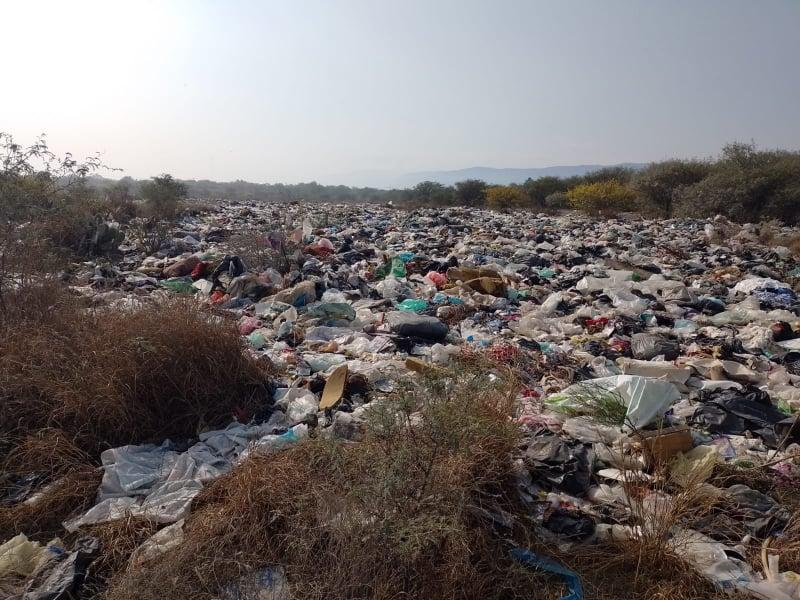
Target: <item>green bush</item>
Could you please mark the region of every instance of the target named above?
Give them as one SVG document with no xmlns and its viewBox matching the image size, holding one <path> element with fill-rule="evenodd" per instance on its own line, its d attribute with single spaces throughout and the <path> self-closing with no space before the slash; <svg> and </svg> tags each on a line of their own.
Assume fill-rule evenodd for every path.
<svg viewBox="0 0 800 600">
<path fill-rule="evenodd" d="M 426 206 L 445 206 L 453 204 L 454 198 L 453 188 L 445 186 L 440 183 L 431 181 L 425 181 L 416 185 L 411 191 L 411 200 Z"/>
<path fill-rule="evenodd" d="M 545 199 L 545 208 L 553 210 L 565 209 L 569 208 L 569 201 L 566 192 L 558 191 L 548 195 Z"/>
<path fill-rule="evenodd" d="M 477 179 L 469 179 L 467 180 L 455 183 L 454 190 L 454 200 L 456 204 L 467 206 L 481 206 L 485 203 L 487 183 Z"/>
<path fill-rule="evenodd" d="M 711 165 L 707 162 L 692 160 L 669 160 L 652 164 L 637 173 L 632 180 L 632 188 L 636 193 L 641 204 L 640 208 L 643 212 L 661 216 L 672 216 L 674 197 L 684 186 L 691 186 L 703 180 L 710 173 Z"/>
<path fill-rule="evenodd" d="M 789 224 L 797 224 L 800 220 L 800 153 L 783 151 L 758 151 L 753 144 L 730 144 L 724 148 L 720 159 L 711 166 L 709 175 L 694 185 L 678 187 L 674 192 L 674 212 L 675 216 L 704 217 L 721 214 L 736 222 L 754 222 L 777 219 Z"/>
<path fill-rule="evenodd" d="M 533 206 L 542 208 L 546 206 L 546 198 L 554 193 L 565 192 L 568 188 L 566 181 L 561 178 L 553 176 L 548 176 L 535 179 L 528 178 L 523 185 L 528 195 Z"/>
<path fill-rule="evenodd" d="M 571 179 L 580 183 L 584 183 L 588 184 L 615 181 L 624 184 L 628 184 L 631 180 L 635 172 L 634 170 L 628 167 L 620 166 L 611 166 L 602 168 L 589 172 L 582 176 Z"/>
<path fill-rule="evenodd" d="M 141 185 L 141 192 L 152 215 L 157 218 L 164 219 L 173 219 L 182 200 L 186 198 L 187 192 L 187 187 L 182 182 L 175 180 L 169 173 L 158 177 L 153 177 L 152 180 Z"/>
</svg>

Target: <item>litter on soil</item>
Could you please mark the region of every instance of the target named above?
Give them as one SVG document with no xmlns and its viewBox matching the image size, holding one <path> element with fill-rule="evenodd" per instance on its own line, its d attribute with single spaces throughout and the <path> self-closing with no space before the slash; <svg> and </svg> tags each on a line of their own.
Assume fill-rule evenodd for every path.
<svg viewBox="0 0 800 600">
<path fill-rule="evenodd" d="M 111 266 L 85 262 L 70 279 L 71 290 L 112 311 L 175 294 L 236 319 L 249 353 L 270 363 L 275 376 L 272 397 L 257 415 L 240 415 L 225 429 L 201 431 L 195 439 L 110 448 L 101 455 L 103 476 L 94 505 L 64 522 L 65 533 L 83 532 L 95 525 L 135 517 L 155 521 L 161 529 L 131 558 L 139 564 L 181 545 L 196 496 L 209 484 L 254 455 L 270 456 L 313 436 L 358 442 L 366 424 L 366 409 L 409 380 L 446 371 L 461 357 L 482 352 L 491 365 L 511 368 L 523 383 L 512 412 L 523 440 L 515 455 L 519 497 L 538 534 L 565 553 L 607 539 L 652 535 L 647 516 L 632 525 L 636 511 L 654 517 L 661 505 L 675 505 L 683 489 L 700 487 L 721 506 L 697 521 L 686 520 L 661 533 L 665 545 L 682 545 L 681 558 L 720 590 L 734 590 L 758 598 L 800 598 L 800 574 L 781 568 L 767 541 L 783 535 L 794 509 L 742 482 L 725 486 L 712 477 L 720 465 L 743 469 L 759 466 L 783 486 L 800 486 L 800 335 L 799 262 L 786 251 L 767 253 L 747 229 L 721 220 L 594 220 L 574 215 L 548 216 L 525 212 L 503 213 L 457 208 L 402 211 L 380 206 L 222 203 L 207 213 L 183 217 L 162 249 L 146 256 L 129 237 L 119 246 L 123 256 Z M 98 551 L 91 541 L 32 543 L 21 532 L 0 546 L 0 577 L 13 577 L 21 598 L 65 598 L 79 588 Z M 281 565 L 254 572 L 249 580 L 226 582 L 220 597 L 240 598 L 246 586 L 291 599 L 292 581 Z M 584 597 L 579 575 L 539 552 L 513 550 L 520 564 L 565 579 L 568 599 Z M 0 502 L 8 506 L 36 500 L 37 480 L 34 476 L 7 487 Z M 764 544 L 764 567 L 747 562 L 742 548 L 753 541 Z M 729 232 L 721 246 L 711 242 L 717 229 Z M 731 521 L 741 527 L 740 537 L 731 536 Z"/>
</svg>

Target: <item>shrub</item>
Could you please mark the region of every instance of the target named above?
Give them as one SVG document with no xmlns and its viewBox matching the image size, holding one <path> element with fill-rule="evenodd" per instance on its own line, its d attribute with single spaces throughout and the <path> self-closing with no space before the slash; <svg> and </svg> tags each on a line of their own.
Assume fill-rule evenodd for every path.
<svg viewBox="0 0 800 600">
<path fill-rule="evenodd" d="M 67 198 L 57 201 L 52 209 L 31 225 L 41 238 L 47 241 L 53 251 L 61 254 L 66 258 L 77 258 L 101 256 L 117 252 L 119 246 L 124 240 L 124 235 L 117 225 L 112 223 L 113 209 L 109 204 L 92 198 L 79 196 L 78 198 Z"/>
<path fill-rule="evenodd" d="M 671 216 L 673 212 L 673 199 L 682 187 L 694 185 L 699 182 L 709 174 L 711 166 L 708 162 L 693 160 L 670 160 L 657 163 L 653 163 L 646 168 L 636 173 L 632 181 L 632 188 L 636 193 L 641 203 L 641 208 L 645 212 L 661 216 Z"/>
<path fill-rule="evenodd" d="M 235 414 L 251 414 L 263 408 L 268 398 L 265 373 L 243 350 L 243 341 L 232 323 L 214 319 L 196 304 L 186 301 L 144 305 L 131 311 L 90 312 L 69 296 L 51 289 L 47 297 L 32 297 L 30 302 L 13 304 L 22 307 L 0 320 L 0 455 L 5 455 L 40 431 L 53 428 L 60 430 L 79 450 L 94 458 L 105 448 L 135 443 L 194 437 L 202 428 L 227 425 Z M 30 464 L 33 473 L 42 465 Z"/>
<path fill-rule="evenodd" d="M 553 410 L 560 412 L 568 417 L 589 416 L 595 421 L 604 425 L 619 427 L 625 424 L 627 408 L 622 398 L 618 393 L 590 383 L 580 384 L 578 388 L 574 393 L 570 405 L 556 406 Z"/>
<path fill-rule="evenodd" d="M 522 188 L 514 186 L 492 186 L 486 190 L 486 202 L 488 207 L 497 210 L 501 210 L 524 207 L 528 205 L 528 196 Z"/>
<path fill-rule="evenodd" d="M 486 197 L 486 191 L 487 185 L 485 181 L 474 179 L 467 180 L 455 183 L 454 190 L 454 199 L 457 204 L 468 206 L 481 206 L 485 203 Z"/>
<path fill-rule="evenodd" d="M 566 193 L 562 191 L 558 191 L 548 195 L 545 200 L 545 206 L 547 209 L 556 210 L 569 208 L 569 201 Z"/>
<path fill-rule="evenodd" d="M 431 181 L 425 181 L 416 185 L 411 191 L 411 200 L 425 206 L 443 206 L 452 205 L 454 198 L 453 188 L 447 187 L 440 183 Z"/>
<path fill-rule="evenodd" d="M 736 222 L 756 222 L 776 218 L 792 225 L 800 221 L 800 152 L 772 151 L 758 151 L 753 144 L 730 144 L 725 147 L 719 160 L 711 166 L 709 175 L 695 185 L 679 187 L 674 194 L 674 211 L 677 216 L 703 217 L 721 214 Z"/>
<path fill-rule="evenodd" d="M 561 178 L 553 176 L 548 176 L 535 179 L 528 178 L 523 185 L 532 205 L 537 207 L 544 208 L 546 204 L 547 197 L 555 193 L 564 192 L 568 189 L 565 180 Z"/>
<path fill-rule="evenodd" d="M 51 245 L 39 235 L 31 225 L 18 225 L 0 222 L 0 325 L 10 311 L 18 311 L 33 303 L 33 294 L 19 294 L 20 290 L 27 290 L 33 286 L 38 290 L 47 290 L 43 283 L 53 278 L 62 265 L 62 261 L 52 253 Z"/>
<path fill-rule="evenodd" d="M 139 215 L 139 206 L 134 199 L 131 189 L 131 185 L 132 179 L 128 177 L 122 179 L 109 188 L 105 196 L 105 204 L 110 215 L 116 220 L 122 223 L 127 223 Z"/>
<path fill-rule="evenodd" d="M 633 169 L 623 166 L 610 166 L 591 171 L 576 178 L 581 183 L 589 184 L 616 181 L 627 185 L 631 180 L 635 172 Z"/>
<path fill-rule="evenodd" d="M 187 186 L 181 182 L 176 180 L 168 173 L 158 177 L 153 177 L 152 180 L 141 185 L 141 193 L 151 214 L 156 218 L 169 220 L 174 218 L 180 203 L 187 195 Z"/>
<path fill-rule="evenodd" d="M 174 598 L 216 598 L 225 587 L 271 565 L 284 567 L 295 598 L 533 598 L 531 574 L 512 565 L 507 548 L 491 531 L 491 521 L 479 517 L 485 506 L 504 501 L 503 484 L 513 482 L 511 453 L 518 441 L 518 428 L 509 417 L 516 387 L 502 376 L 492 380 L 488 370 L 465 367 L 454 374 L 433 375 L 370 408 L 365 440 L 357 444 L 331 440 L 308 440 L 276 455 L 254 456 L 200 493 L 186 526 L 183 544 L 136 570 L 129 569 L 111 581 L 107 598 L 161 599 L 166 585 Z"/>
<path fill-rule="evenodd" d="M 24 147 L 14 142 L 11 135 L 0 133 L 0 258 L 0 309 L 2 309 L 2 295 L 8 286 L 22 285 L 37 274 L 52 272 L 63 266 L 66 260 L 110 253 L 116 250 L 123 237 L 120 231 L 106 222 L 110 219 L 123 217 L 130 207 L 117 202 L 99 200 L 87 183 L 87 175 L 103 167 L 96 157 L 78 163 L 70 154 L 59 158 L 50 151 L 43 137 L 30 146 Z"/>
<path fill-rule="evenodd" d="M 630 210 L 634 207 L 635 193 L 623 184 L 615 180 L 578 185 L 567 192 L 568 202 L 572 207 L 592 215 L 610 216 L 622 211 Z"/>
<path fill-rule="evenodd" d="M 286 272 L 290 264 L 288 245 L 284 236 L 280 236 L 280 244 L 277 249 L 272 244 L 267 234 L 251 231 L 247 231 L 232 236 L 228 241 L 228 246 L 232 252 L 239 256 L 249 268 L 259 272 L 262 272 L 270 268 L 274 268 L 281 272 Z"/>
<path fill-rule="evenodd" d="M 43 213 L 51 209 L 56 201 L 64 196 L 73 186 L 84 184 L 87 175 L 104 167 L 98 157 L 90 157 L 81 162 L 74 159 L 70 153 L 58 158 L 48 147 L 44 135 L 27 148 L 15 142 L 12 136 L 0 131 L 0 221 L 21 222 L 37 218 Z"/>
</svg>

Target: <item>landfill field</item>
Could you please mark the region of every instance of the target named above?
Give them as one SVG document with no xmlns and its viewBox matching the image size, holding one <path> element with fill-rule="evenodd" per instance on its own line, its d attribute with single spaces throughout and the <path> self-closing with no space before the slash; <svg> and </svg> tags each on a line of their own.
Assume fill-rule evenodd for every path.
<svg viewBox="0 0 800 600">
<path fill-rule="evenodd" d="M 403 210 L 390 206 L 219 202 L 184 214 L 166 229 L 142 231 L 132 223 L 104 225 L 118 251 L 60 274 L 60 288 L 26 303 L 47 308 L 2 343 L 3 355 L 17 357 L 1 373 L 4 466 L 0 497 L 0 596 L 25 599 L 134 598 L 300 599 L 305 598 L 721 598 L 800 599 L 800 256 L 770 239 L 791 239 L 797 229 L 709 220 L 594 219 L 567 212 L 552 215 L 459 208 Z"/>
</svg>

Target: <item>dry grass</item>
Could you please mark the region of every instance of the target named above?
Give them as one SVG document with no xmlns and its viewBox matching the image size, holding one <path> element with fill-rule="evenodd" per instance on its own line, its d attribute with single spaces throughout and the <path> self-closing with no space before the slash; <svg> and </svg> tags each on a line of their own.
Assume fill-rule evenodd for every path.
<svg viewBox="0 0 800 600">
<path fill-rule="evenodd" d="M 792 571 L 800 573 L 800 489 L 795 481 L 783 481 L 768 467 L 755 466 L 748 468 L 738 468 L 732 465 L 725 464 L 717 466 L 712 483 L 720 487 L 726 487 L 736 484 L 743 484 L 770 496 L 787 509 L 793 515 L 780 534 L 768 540 L 769 553 L 780 555 L 779 563 L 781 571 Z M 762 540 L 753 540 L 748 548 L 751 563 L 757 570 L 761 570 Z"/>
<path fill-rule="evenodd" d="M 195 437 L 203 428 L 225 426 L 237 414 L 253 414 L 268 403 L 267 377 L 262 367 L 243 352 L 241 339 L 232 323 L 213 320 L 197 306 L 184 302 L 144 306 L 132 312 L 97 313 L 89 311 L 56 287 L 25 289 L 25 301 L 15 297 L 0 323 L 0 449 L 4 479 L 0 492 L 13 489 L 17 478 L 34 474 L 40 476 L 38 498 L 0 508 L 0 539 L 22 533 L 43 541 L 61 533 L 62 521 L 93 506 L 101 475 L 97 467 L 102 450 L 127 444 Z"/>
<path fill-rule="evenodd" d="M 76 538 L 87 535 L 98 539 L 100 543 L 100 553 L 98 557 L 89 568 L 85 585 L 81 591 L 81 598 L 102 598 L 105 593 L 109 578 L 129 568 L 129 560 L 137 548 L 161 528 L 157 523 L 145 519 L 129 517 L 110 522 L 83 528 L 72 536 Z"/>
<path fill-rule="evenodd" d="M 44 542 L 63 534 L 62 522 L 72 516 L 83 512 L 95 504 L 97 490 L 102 477 L 101 471 L 89 465 L 85 465 L 47 485 L 34 496 L 23 502 L 10 506 L 0 506 L 0 539 L 4 541 L 20 533 L 24 533 L 31 539 Z"/>
<path fill-rule="evenodd" d="M 493 382 L 486 373 L 461 373 L 458 378 L 431 378 L 373 407 L 366 440 L 358 444 L 313 439 L 272 457 L 252 457 L 226 477 L 214 483 L 198 497 L 194 511 L 186 525 L 183 545 L 136 571 L 122 573 L 112 581 L 107 598 L 163 598 L 166 589 L 173 598 L 215 598 L 230 583 L 255 570 L 271 565 L 283 565 L 295 598 L 531 598 L 539 578 L 511 562 L 507 548 L 479 515 L 481 510 L 509 504 L 511 500 L 502 492 L 510 474 L 510 457 L 519 433 L 508 417 L 514 389 L 500 377 Z"/>
<path fill-rule="evenodd" d="M 800 257 L 800 233 L 781 233 L 781 222 L 770 221 L 772 222 L 762 223 L 758 231 L 758 242 L 766 246 L 783 246 L 788 248 L 795 257 Z"/>
<path fill-rule="evenodd" d="M 111 579 L 106 598 L 217 598 L 235 582 L 267 566 L 283 566 L 294 598 L 560 598 L 566 590 L 562 581 L 544 572 L 532 571 L 508 559 L 509 543 L 516 543 L 556 559 L 580 573 L 588 598 L 610 599 L 715 600 L 724 597 L 680 558 L 680 549 L 668 546 L 669 532 L 675 525 L 708 509 L 693 491 L 671 489 L 672 503 L 647 504 L 645 486 L 626 483 L 632 509 L 629 525 L 641 528 L 643 535 L 630 540 L 574 546 L 567 551 L 535 541 L 526 513 L 513 490 L 510 459 L 520 434 L 509 418 L 518 381 L 508 366 L 491 365 L 472 355 L 453 372 L 429 377 L 421 384 L 373 406 L 365 441 L 356 443 L 312 439 L 277 455 L 252 458 L 199 494 L 186 528 L 184 544 L 138 569 L 121 570 Z"/>
<path fill-rule="evenodd" d="M 780 557 L 780 567 L 782 571 L 793 571 L 800 574 L 800 511 L 795 510 L 791 519 L 784 530 L 781 536 L 775 540 L 771 540 L 770 547 L 770 553 L 777 553 Z"/>
<path fill-rule="evenodd" d="M 101 471 L 94 467 L 88 454 L 78 448 L 62 430 L 45 429 L 34 433 L 12 448 L 0 466 L 7 479 L 5 483 L 0 483 L 0 497 L 6 496 L 5 491 L 13 488 L 15 478 L 29 475 L 33 472 L 42 475 L 42 480 L 45 484 L 36 497 L 20 503 L 0 507 L 0 539 L 6 539 L 21 532 L 42 542 L 60 534 L 62 522 L 75 513 L 88 509 L 95 503 L 96 490 L 101 478 Z"/>
<path fill-rule="evenodd" d="M 280 225 L 272 224 L 258 230 L 241 231 L 227 240 L 227 246 L 231 252 L 239 256 L 251 270 L 262 271 L 273 268 L 282 273 L 286 273 L 298 262 L 295 252 L 300 246 L 289 240 Z M 270 231 L 276 232 L 271 243 L 269 236 Z"/>
<path fill-rule="evenodd" d="M 797 235 L 790 236 L 784 239 L 781 244 L 787 247 L 792 253 L 796 257 L 800 257 L 800 234 L 795 234 Z"/>
<path fill-rule="evenodd" d="M 53 478 L 63 476 L 91 462 L 91 456 L 75 445 L 68 434 L 61 430 L 55 429 L 41 429 L 24 438 L 12 447 L 2 464 L 2 469 L 5 474 L 13 476 L 25 476 L 31 473 L 31 465 L 36 465 L 38 473 L 46 473 Z"/>
<path fill-rule="evenodd" d="M 659 553 L 652 555 L 641 551 L 634 542 L 613 542 L 592 546 L 583 546 L 561 555 L 562 560 L 582 576 L 585 597 L 594 600 L 713 600 L 731 599 L 728 595 L 716 590 L 712 584 L 687 566 L 686 562 L 674 553 Z"/>
<path fill-rule="evenodd" d="M 265 377 L 259 366 L 242 351 L 242 340 L 231 323 L 212 320 L 207 313 L 187 301 L 145 306 L 131 312 L 94 313 L 81 308 L 65 296 L 52 298 L 49 310 L 20 315 L 5 322 L 0 341 L 0 435 L 6 452 L 43 430 L 58 429 L 81 450 L 94 458 L 104 449 L 130 443 L 192 437 L 205 427 L 223 426 L 230 422 L 234 411 L 253 413 L 266 403 Z"/>
</svg>

